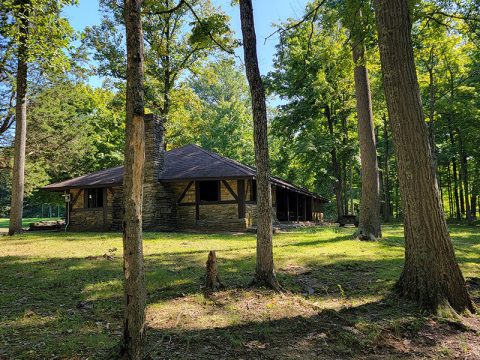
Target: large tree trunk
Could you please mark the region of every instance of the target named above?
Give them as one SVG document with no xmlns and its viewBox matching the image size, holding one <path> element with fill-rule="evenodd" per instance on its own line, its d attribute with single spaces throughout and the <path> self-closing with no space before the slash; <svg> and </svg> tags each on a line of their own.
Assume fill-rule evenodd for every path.
<svg viewBox="0 0 480 360">
<path fill-rule="evenodd" d="M 452 308 L 456 311 L 475 310 L 467 290 L 463 276 L 457 263 L 441 205 L 423 111 L 417 78 L 411 41 L 411 25 L 407 0 L 374 0 L 382 70 L 384 77 L 385 92 L 397 158 L 400 187 L 405 220 L 404 230 L 405 234 L 405 265 L 397 286 L 399 294 L 418 303 L 421 308 L 437 312 L 440 307 Z"/>
<path fill-rule="evenodd" d="M 144 113 L 143 34 L 141 20 L 141 8 L 142 0 L 125 0 L 125 14 L 127 57 L 126 124 L 125 164 L 124 185 L 124 206 L 125 210 L 123 224 L 124 272 L 125 282 L 124 286 L 125 306 L 124 314 L 122 355 L 129 359 L 139 359 L 143 357 L 142 350 L 145 339 L 145 318 L 146 296 L 143 256 L 142 229 L 142 217 L 143 187 L 145 152 L 144 127 Z"/>
<path fill-rule="evenodd" d="M 19 11 L 18 17 L 19 19 L 19 40 L 17 56 L 16 99 L 16 121 L 14 151 L 14 163 L 12 181 L 12 190 L 9 229 L 9 235 L 13 235 L 22 231 L 23 206 L 24 194 L 25 172 L 25 155 L 26 141 L 27 119 L 27 88 L 28 66 L 28 43 L 29 11 L 28 9 L 29 1 L 18 1 Z"/>
<path fill-rule="evenodd" d="M 353 59 L 355 65 L 354 70 L 355 89 L 358 119 L 362 183 L 360 207 L 359 226 L 356 235 L 360 240 L 374 240 L 381 237 L 380 206 L 380 188 L 378 166 L 374 128 L 371 95 L 368 75 L 368 71 L 364 63 L 364 47 L 362 42 L 358 43 L 352 45 Z"/>
<path fill-rule="evenodd" d="M 278 285 L 274 270 L 272 234 L 272 198 L 269 174 L 269 154 L 268 147 L 266 102 L 264 89 L 258 65 L 252 0 L 240 0 L 240 12 L 243 41 L 245 67 L 251 95 L 254 125 L 254 140 L 256 169 L 257 199 L 257 237 L 256 270 L 254 281 L 255 285 L 263 285 L 278 289 Z"/>
<path fill-rule="evenodd" d="M 435 125 L 434 121 L 435 109 L 435 79 L 434 75 L 433 68 L 428 68 L 429 74 L 429 120 L 428 125 L 430 146 L 432 150 L 433 161 L 435 172 L 437 172 L 437 150 L 435 138 Z"/>
</svg>

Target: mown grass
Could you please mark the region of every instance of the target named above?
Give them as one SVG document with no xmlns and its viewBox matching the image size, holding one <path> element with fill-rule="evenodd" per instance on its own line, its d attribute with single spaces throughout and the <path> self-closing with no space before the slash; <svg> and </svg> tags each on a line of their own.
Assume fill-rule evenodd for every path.
<svg viewBox="0 0 480 360">
<path fill-rule="evenodd" d="M 403 266 L 403 232 L 400 225 L 384 227 L 384 239 L 378 242 L 362 242 L 351 239 L 352 230 L 332 227 L 311 228 L 274 235 L 274 252 L 278 277 L 287 292 L 282 294 L 248 288 L 255 264 L 255 234 L 239 234 L 145 233 L 144 248 L 148 297 L 147 321 L 149 337 L 148 347 L 152 358 L 208 358 L 213 356 L 255 358 L 310 358 L 320 351 L 334 358 L 353 357 L 367 353 L 374 354 L 386 328 L 393 334 L 413 333 L 424 324 L 425 318 L 413 307 L 391 296 L 391 290 Z M 0 358 L 106 358 L 121 337 L 122 301 L 122 242 L 120 233 L 33 233 L 19 236 L 0 238 Z M 480 228 L 456 226 L 452 230 L 457 257 L 466 278 L 476 284 L 480 274 Z M 227 289 L 206 299 L 201 292 L 205 263 L 209 249 L 217 251 L 220 275 Z M 480 296 L 479 288 L 474 286 L 471 290 L 474 297 Z"/>
</svg>

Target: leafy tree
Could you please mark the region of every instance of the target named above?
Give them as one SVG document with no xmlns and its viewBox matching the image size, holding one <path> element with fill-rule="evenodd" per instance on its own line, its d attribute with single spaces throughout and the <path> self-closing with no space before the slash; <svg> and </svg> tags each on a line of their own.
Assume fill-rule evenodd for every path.
<svg viewBox="0 0 480 360">
<path fill-rule="evenodd" d="M 316 19 L 313 23 L 307 22 L 294 26 L 298 22 L 290 21 L 282 25 L 285 30 L 282 34 L 273 65 L 275 70 L 268 75 L 268 86 L 271 92 L 279 96 L 282 102 L 272 122 L 272 136 L 283 140 L 283 145 L 279 155 L 274 161 L 276 171 L 288 179 L 323 192 L 333 184 L 336 201 L 336 212 L 339 217 L 346 212 L 348 203 L 347 178 L 347 166 L 356 168 L 357 162 L 354 158 L 357 146 L 357 139 L 353 115 L 354 110 L 353 65 L 348 49 L 344 46 L 348 38 L 347 32 L 338 21 L 339 17 L 335 9 L 323 8 L 318 11 Z"/>
<path fill-rule="evenodd" d="M 455 260 L 455 255 L 441 206 L 427 130 L 425 123 L 416 72 L 411 37 L 411 24 L 407 0 L 374 0 L 382 68 L 385 84 L 385 92 L 393 133 L 398 164 L 398 172 L 405 216 L 405 265 L 397 285 L 400 295 L 414 301 L 427 310 L 437 311 L 441 308 L 451 308 L 459 312 L 466 310 L 475 311 L 474 307 L 467 291 L 464 279 L 460 269 Z"/>
<path fill-rule="evenodd" d="M 272 200 L 270 180 L 268 139 L 267 126 L 267 113 L 265 91 L 259 69 L 256 47 L 256 39 L 252 0 L 240 0 L 240 14 L 244 51 L 245 67 L 252 100 L 252 110 L 254 125 L 254 139 L 256 174 L 257 196 L 257 239 L 255 284 L 261 286 L 265 285 L 274 289 L 280 289 L 274 270 L 272 235 Z"/>
<path fill-rule="evenodd" d="M 145 45 L 145 94 L 146 106 L 152 110 L 160 113 L 167 121 L 170 114 L 173 94 L 180 80 L 186 72 L 190 72 L 205 60 L 216 50 L 225 50 L 229 51 L 233 43 L 228 25 L 228 17 L 217 8 L 213 7 L 209 0 L 198 0 L 184 1 L 165 0 L 161 1 L 146 1 L 142 8 Z M 88 28 L 85 34 L 85 45 L 94 49 L 94 59 L 98 61 L 99 65 L 98 69 L 99 73 L 116 79 L 116 84 L 121 90 L 124 86 L 125 76 L 125 52 L 124 39 L 121 31 L 124 26 L 123 9 L 115 0 L 101 0 L 101 8 L 104 13 L 104 17 L 101 25 Z"/>
<path fill-rule="evenodd" d="M 14 54 L 17 65 L 15 77 L 16 81 L 15 137 L 14 160 L 9 232 L 10 236 L 22 230 L 22 224 L 24 189 L 25 155 L 26 138 L 27 130 L 27 99 L 28 63 L 33 62 L 42 69 L 56 69 L 63 68 L 68 65 L 63 50 L 68 44 L 72 31 L 67 21 L 60 16 L 62 7 L 72 1 L 40 0 L 36 1 L 24 0 L 8 0 L 2 3 L 2 20 L 1 25 L 3 38 L 9 39 L 7 48 Z M 9 127 L 9 109 L 1 127 Z M 3 59 L 9 59 L 6 51 Z"/>
<path fill-rule="evenodd" d="M 124 10 L 126 30 L 127 66 L 126 110 L 125 149 L 125 169 L 123 189 L 124 193 L 123 246 L 124 272 L 124 307 L 123 336 L 121 356 L 133 360 L 141 359 L 144 355 L 146 294 L 144 265 L 143 258 L 142 219 L 143 188 L 145 152 L 144 105 L 144 58 L 142 22 L 141 15 L 142 0 L 125 0 L 125 6 Z"/>
<path fill-rule="evenodd" d="M 178 91 L 173 92 L 172 110 L 167 131 L 167 136 L 170 146 L 175 147 L 191 143 L 196 143 L 203 147 L 247 164 L 253 165 L 254 161 L 253 146 L 253 131 L 251 117 L 251 104 L 245 75 L 232 59 L 223 58 L 199 68 L 195 75 L 191 75 Z"/>
</svg>

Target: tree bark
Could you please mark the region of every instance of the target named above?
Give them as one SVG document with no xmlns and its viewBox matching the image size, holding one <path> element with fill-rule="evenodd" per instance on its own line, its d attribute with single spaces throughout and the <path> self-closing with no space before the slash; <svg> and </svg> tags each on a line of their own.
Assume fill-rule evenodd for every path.
<svg viewBox="0 0 480 360">
<path fill-rule="evenodd" d="M 125 167 L 124 184 L 124 218 L 123 222 L 124 276 L 125 281 L 124 286 L 125 307 L 124 312 L 123 333 L 122 356 L 128 359 L 141 359 L 143 355 L 143 346 L 145 339 L 145 318 L 146 296 L 143 256 L 142 229 L 142 217 L 143 187 L 145 152 L 144 127 L 144 79 L 143 66 L 144 62 L 143 35 L 141 19 L 141 10 L 142 0 L 125 0 L 125 8 L 124 12 L 126 29 L 127 61 L 126 119 Z"/>
<path fill-rule="evenodd" d="M 265 92 L 259 69 L 258 63 L 252 1 L 248 0 L 240 0 L 240 13 L 243 42 L 245 67 L 251 95 L 254 127 L 254 139 L 256 170 L 257 198 L 257 236 L 256 269 L 255 277 L 253 283 L 260 286 L 266 286 L 279 289 L 274 270 L 272 232 L 272 199 L 269 170 L 269 157 Z"/>
<path fill-rule="evenodd" d="M 217 260 L 215 251 L 210 251 L 208 257 L 206 264 L 206 277 L 205 294 L 207 295 L 224 287 L 220 279 L 218 272 Z"/>
<path fill-rule="evenodd" d="M 386 116 L 384 113 L 383 117 L 383 121 L 384 133 L 383 131 L 384 139 L 384 170 L 383 168 L 384 174 L 384 192 L 385 196 L 384 211 L 385 221 L 389 223 L 392 213 L 391 199 L 390 192 L 389 161 L 390 155 L 389 136 L 388 129 L 388 125 Z"/>
<path fill-rule="evenodd" d="M 455 204 L 455 211 L 457 220 L 461 220 L 461 213 L 460 200 L 458 186 L 457 163 L 456 155 L 454 154 L 452 158 L 452 167 L 453 185 Z M 452 128 L 451 130 L 450 119 L 449 122 L 449 135 L 450 141 L 454 150 L 455 151 L 456 151 L 455 140 L 453 132 Z"/>
<path fill-rule="evenodd" d="M 360 208 L 359 225 L 356 235 L 360 240 L 374 240 L 381 237 L 380 206 L 380 189 L 378 165 L 374 129 L 372 105 L 368 71 L 364 63 L 364 47 L 363 42 L 357 42 L 352 45 L 353 60 L 355 65 L 354 72 L 356 103 L 358 118 L 359 139 L 360 149 L 361 171 L 362 182 Z"/>
<path fill-rule="evenodd" d="M 461 177 L 463 183 L 464 195 L 465 211 L 466 217 L 468 224 L 471 224 L 473 220 L 471 215 L 469 195 L 470 193 L 469 189 L 468 174 L 468 162 L 467 158 L 468 158 L 463 141 L 462 134 L 460 128 L 457 128 L 457 132 L 459 141 L 460 167 Z"/>
<path fill-rule="evenodd" d="M 339 218 L 344 215 L 343 198 L 342 199 L 344 186 L 342 173 L 338 158 L 338 153 L 335 144 L 330 151 L 332 164 L 332 169 L 335 180 L 333 185 L 336 201 L 337 217 Z M 333 118 L 330 107 L 330 106 L 326 104 L 324 113 L 327 119 L 327 124 L 329 132 L 332 137 L 334 136 L 333 122 Z"/>
<path fill-rule="evenodd" d="M 28 56 L 29 16 L 29 1 L 21 0 L 17 3 L 19 7 L 19 24 L 18 28 L 19 34 L 19 40 L 17 56 L 16 95 L 16 102 L 15 117 L 16 121 L 15 130 L 14 157 L 14 163 L 12 181 L 12 187 L 10 217 L 9 228 L 9 235 L 13 235 L 22 231 L 23 206 L 25 177 L 25 154 L 26 142 L 27 120 L 27 90 L 28 68 Z"/>
<path fill-rule="evenodd" d="M 411 41 L 411 25 L 407 0 L 375 0 L 374 2 L 385 91 L 398 165 L 398 172 L 405 222 L 404 228 L 405 236 L 405 265 L 396 287 L 400 296 L 415 301 L 421 308 L 432 311 L 437 311 L 441 308 L 453 309 L 458 312 L 466 310 L 475 311 L 473 304 L 467 291 L 464 279 L 456 260 L 454 251 L 441 206 L 432 157 L 417 78 Z"/>
</svg>

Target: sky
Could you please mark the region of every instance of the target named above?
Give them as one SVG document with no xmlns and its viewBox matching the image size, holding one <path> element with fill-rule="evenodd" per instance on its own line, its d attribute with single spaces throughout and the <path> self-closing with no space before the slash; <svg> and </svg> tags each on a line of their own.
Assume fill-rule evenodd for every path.
<svg viewBox="0 0 480 360">
<path fill-rule="evenodd" d="M 256 28 L 258 57 L 261 74 L 265 74 L 272 70 L 273 57 L 275 52 L 275 46 L 278 40 L 278 36 L 273 36 L 265 42 L 265 38 L 274 32 L 275 28 L 271 24 L 280 22 L 290 18 L 299 19 L 301 18 L 308 0 L 253 0 L 255 26 Z M 98 9 L 98 0 L 79 0 L 78 6 L 70 6 L 64 10 L 64 15 L 76 31 L 81 31 L 87 26 L 99 24 L 101 20 L 101 14 Z M 239 11 L 238 6 L 230 7 L 231 0 L 212 0 L 213 4 L 222 8 L 232 18 L 232 26 L 235 32 L 236 38 L 241 39 L 241 31 Z M 93 77 L 89 80 L 92 86 L 101 86 L 102 79 L 97 77 Z M 237 49 L 237 55 L 243 58 L 243 54 L 242 49 Z"/>
</svg>

